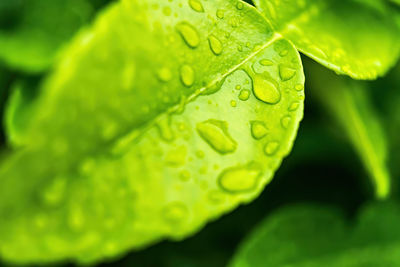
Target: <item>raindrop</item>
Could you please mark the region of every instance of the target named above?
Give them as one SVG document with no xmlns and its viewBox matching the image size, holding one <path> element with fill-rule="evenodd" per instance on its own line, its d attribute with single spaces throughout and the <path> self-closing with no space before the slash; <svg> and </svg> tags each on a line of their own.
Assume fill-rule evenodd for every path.
<svg viewBox="0 0 400 267">
<path fill-rule="evenodd" d="M 196 48 L 199 45 L 200 41 L 199 35 L 196 29 L 191 25 L 187 22 L 182 22 L 178 24 L 177 24 L 176 28 L 184 40 L 187 45 L 192 48 Z"/>
<path fill-rule="evenodd" d="M 237 149 L 237 144 L 235 140 L 229 135 L 228 130 L 228 123 L 224 121 L 215 120 L 211 119 L 197 124 L 197 130 L 199 134 L 203 139 L 205 141 L 215 150 L 221 154 L 225 154 L 232 153 Z"/>
<path fill-rule="evenodd" d="M 195 76 L 194 71 L 192 67 L 188 65 L 183 65 L 180 70 L 180 75 L 182 83 L 187 87 L 191 87 L 193 85 L 195 78 Z"/>
<path fill-rule="evenodd" d="M 166 154 L 165 162 L 169 165 L 173 167 L 177 167 L 185 164 L 187 153 L 187 148 L 184 146 L 180 146 L 168 152 L 167 156 Z"/>
<path fill-rule="evenodd" d="M 157 127 L 159 131 L 160 136 L 164 141 L 169 142 L 173 141 L 175 137 L 170 125 L 170 118 L 168 117 L 167 119 L 163 119 L 157 123 Z"/>
<path fill-rule="evenodd" d="M 288 109 L 290 111 L 294 111 L 298 109 L 300 105 L 300 103 L 298 102 L 292 102 Z"/>
<path fill-rule="evenodd" d="M 281 123 L 281 124 L 284 129 L 287 129 L 289 126 L 292 118 L 290 118 L 292 117 L 288 115 L 283 117 L 282 116 Z"/>
<path fill-rule="evenodd" d="M 239 0 L 236 6 L 238 10 L 242 10 L 244 6 L 243 2 L 242 2 Z"/>
<path fill-rule="evenodd" d="M 64 197 L 66 186 L 67 181 L 65 177 L 58 177 L 53 181 L 52 181 L 51 185 L 45 189 L 42 196 L 43 200 L 47 205 L 52 206 L 59 204 Z"/>
<path fill-rule="evenodd" d="M 258 140 L 261 139 L 266 136 L 268 132 L 267 127 L 266 127 L 264 122 L 260 121 L 252 121 L 250 122 L 251 128 L 251 133 L 254 138 Z"/>
<path fill-rule="evenodd" d="M 260 65 L 265 66 L 272 66 L 274 64 L 273 61 L 267 59 L 263 59 L 259 61 Z"/>
<path fill-rule="evenodd" d="M 223 19 L 224 17 L 224 10 L 219 9 L 218 11 L 217 9 L 216 15 L 219 19 Z"/>
<path fill-rule="evenodd" d="M 210 35 L 209 38 L 208 38 L 211 51 L 216 55 L 220 55 L 222 53 L 223 49 L 222 43 L 221 42 L 216 36 L 212 35 Z"/>
<path fill-rule="evenodd" d="M 159 70 L 158 69 L 157 75 L 160 81 L 165 82 L 167 82 L 171 80 L 172 78 L 172 73 L 170 69 L 166 67 L 164 67 Z"/>
<path fill-rule="evenodd" d="M 281 98 L 281 94 L 277 87 L 276 83 L 266 76 L 267 75 L 262 75 L 256 74 L 254 77 L 253 87 L 254 95 L 260 100 L 266 103 L 271 104 L 278 104 Z"/>
<path fill-rule="evenodd" d="M 249 164 L 235 167 L 233 167 L 226 169 L 220 174 L 218 178 L 218 182 L 221 188 L 225 191 L 229 193 L 233 193 L 233 194 L 250 192 L 256 189 L 260 178 L 262 173 L 262 171 L 259 165 L 254 163 Z"/>
<path fill-rule="evenodd" d="M 204 13 L 204 9 L 202 3 L 198 0 L 189 0 L 189 5 L 194 11 L 202 13 L 203 11 Z"/>
<path fill-rule="evenodd" d="M 186 170 L 184 170 L 180 172 L 179 176 L 180 180 L 185 182 L 189 180 L 191 176 L 190 172 Z"/>
<path fill-rule="evenodd" d="M 249 99 L 250 95 L 250 90 L 246 89 L 242 90 L 241 91 L 239 94 L 239 97 L 238 97 L 241 101 L 245 101 Z"/>
<path fill-rule="evenodd" d="M 162 211 L 164 219 L 169 222 L 174 223 L 178 223 L 184 220 L 188 215 L 188 210 L 185 204 L 181 202 L 173 202 L 164 207 Z"/>
<path fill-rule="evenodd" d="M 289 67 L 283 65 L 279 65 L 279 74 L 280 76 L 282 81 L 287 81 L 291 79 L 295 76 L 296 72 L 297 71 Z"/>
<path fill-rule="evenodd" d="M 304 85 L 302 84 L 299 84 L 295 85 L 295 90 L 298 91 L 303 91 L 304 89 Z"/>
<path fill-rule="evenodd" d="M 264 152 L 267 156 L 271 156 L 275 154 L 278 150 L 280 145 L 279 142 L 275 141 L 271 141 L 266 144 L 264 148 Z"/>
<path fill-rule="evenodd" d="M 236 107 L 237 106 L 237 102 L 235 100 L 231 100 L 230 104 L 231 104 L 232 107 Z"/>
</svg>

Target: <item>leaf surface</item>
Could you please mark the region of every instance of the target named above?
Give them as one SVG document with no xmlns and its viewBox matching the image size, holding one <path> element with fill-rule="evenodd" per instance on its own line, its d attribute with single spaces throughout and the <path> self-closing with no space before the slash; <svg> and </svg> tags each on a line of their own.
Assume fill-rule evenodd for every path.
<svg viewBox="0 0 400 267">
<path fill-rule="evenodd" d="M 268 24 L 253 7 L 240 1 L 175 1 L 171 2 L 127 0 L 112 6 L 100 17 L 92 28 L 80 34 L 66 51 L 60 65 L 44 84 L 39 97 L 29 114 L 33 116 L 18 139 L 22 146 L 3 162 L 0 171 L 0 253 L 5 259 L 20 263 L 58 260 L 68 258 L 84 263 L 115 256 L 134 248 L 138 249 L 164 238 L 181 239 L 197 231 L 207 222 L 255 198 L 269 181 L 292 146 L 303 111 L 304 77 L 299 55 L 293 46 L 272 31 Z"/>
<path fill-rule="evenodd" d="M 400 233 L 397 224 L 400 219 L 400 212 L 398 205 L 391 203 L 371 205 L 364 209 L 358 218 L 355 226 L 350 226 L 339 212 L 328 207 L 300 205 L 289 207 L 281 210 L 264 220 L 243 243 L 229 266 L 241 267 L 274 266 L 299 266 L 303 267 L 320 266 L 338 267 L 343 266 L 353 267 L 370 266 L 398 266 L 400 262 Z"/>
<path fill-rule="evenodd" d="M 400 48 L 400 28 L 396 25 L 394 11 L 382 2 L 374 1 L 363 1 L 347 0 L 338 2 L 334 0 L 305 0 L 299 1 L 283 0 L 255 0 L 256 6 L 260 9 L 276 30 L 292 42 L 303 53 L 325 66 L 341 74 L 345 74 L 357 79 L 374 79 L 385 74 L 398 60 Z"/>
</svg>

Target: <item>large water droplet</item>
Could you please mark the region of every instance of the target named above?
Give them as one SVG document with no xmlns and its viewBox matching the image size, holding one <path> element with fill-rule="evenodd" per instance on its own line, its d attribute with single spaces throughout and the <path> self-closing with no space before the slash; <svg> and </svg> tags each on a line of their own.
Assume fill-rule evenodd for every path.
<svg viewBox="0 0 400 267">
<path fill-rule="evenodd" d="M 268 132 L 267 127 L 266 127 L 264 122 L 260 121 L 252 121 L 250 122 L 251 126 L 251 133 L 254 138 L 258 140 L 261 139 L 266 136 Z"/>
<path fill-rule="evenodd" d="M 221 154 L 233 153 L 237 149 L 237 144 L 235 140 L 229 135 L 228 130 L 228 126 L 227 122 L 211 119 L 197 124 L 197 130 L 200 136 L 214 149 Z"/>
<path fill-rule="evenodd" d="M 191 87 L 193 84 L 195 80 L 195 75 L 194 71 L 192 67 L 188 65 L 183 65 L 180 70 L 180 75 L 182 83 L 187 87 Z"/>
<path fill-rule="evenodd" d="M 295 76 L 296 72 L 297 71 L 289 67 L 283 65 L 279 65 L 279 74 L 280 76 L 282 81 L 287 81 L 291 79 Z"/>
<path fill-rule="evenodd" d="M 250 163 L 246 165 L 229 168 L 223 171 L 218 178 L 218 182 L 222 189 L 227 192 L 235 194 L 238 193 L 243 193 L 250 192 L 256 189 L 258 184 L 259 179 L 262 173 L 262 170 L 258 164 Z"/>
<path fill-rule="evenodd" d="M 220 55 L 222 53 L 223 49 L 222 43 L 221 42 L 216 36 L 212 35 L 210 35 L 209 38 L 208 38 L 211 51 L 216 55 Z"/>
<path fill-rule="evenodd" d="M 264 148 L 264 152 L 267 156 L 271 156 L 275 154 L 278 150 L 280 146 L 279 142 L 275 141 L 271 141 L 267 143 Z"/>
<path fill-rule="evenodd" d="M 196 48 L 199 45 L 200 41 L 199 35 L 196 29 L 191 25 L 187 22 L 182 22 L 178 24 L 177 24 L 176 28 L 184 40 L 187 45 L 192 48 Z"/>
<path fill-rule="evenodd" d="M 253 83 L 253 87 L 254 95 L 260 100 L 266 103 L 271 104 L 276 104 L 280 101 L 281 97 L 281 94 L 278 88 L 277 89 L 277 84 L 273 81 L 266 75 L 261 75 L 257 74 L 254 76 Z"/>
<path fill-rule="evenodd" d="M 204 12 L 204 8 L 202 4 L 199 0 L 189 0 L 189 5 L 194 11 L 199 12 Z"/>
<path fill-rule="evenodd" d="M 168 204 L 162 211 L 164 219 L 169 222 L 174 223 L 178 223 L 184 220 L 188 215 L 188 210 L 185 204 L 181 202 L 175 202 Z"/>
</svg>

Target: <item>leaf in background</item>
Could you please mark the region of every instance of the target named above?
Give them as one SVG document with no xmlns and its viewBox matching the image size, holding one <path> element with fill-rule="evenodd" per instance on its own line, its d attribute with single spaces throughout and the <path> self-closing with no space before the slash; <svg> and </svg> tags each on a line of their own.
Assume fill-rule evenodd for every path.
<svg viewBox="0 0 400 267">
<path fill-rule="evenodd" d="M 24 146 L 4 161 L 0 170 L 0 253 L 7 260 L 21 263 L 59 260 L 68 258 L 87 263 L 107 257 L 113 257 L 133 248 L 141 248 L 164 238 L 181 239 L 197 231 L 207 222 L 256 197 L 271 178 L 283 159 L 290 151 L 303 113 L 304 79 L 299 54 L 291 44 L 275 34 L 255 8 L 237 0 L 195 1 L 176 1 L 170 2 L 129 0 L 112 6 L 97 21 L 93 28 L 80 34 L 66 52 L 63 60 L 54 73 L 45 83 L 24 134 L 20 139 Z"/>
<path fill-rule="evenodd" d="M 375 186 L 377 198 L 386 198 L 390 191 L 390 174 L 387 167 L 388 148 L 387 139 L 381 118 L 377 114 L 369 95 L 368 89 L 364 83 L 358 82 L 345 77 L 341 77 L 325 69 L 319 67 L 314 64 L 309 64 L 309 69 L 308 76 L 310 81 L 312 92 L 321 104 L 331 116 L 336 124 L 344 130 L 345 134 L 355 149 L 370 175 Z"/>
<path fill-rule="evenodd" d="M 50 0 L 2 0 L 0 4 L 0 62 L 3 62 L 11 68 L 18 69 L 29 72 L 39 72 L 48 68 L 52 63 L 60 46 L 70 39 L 77 30 L 84 24 L 88 22 L 93 12 L 92 4 L 85 0 L 58 1 Z"/>
<path fill-rule="evenodd" d="M 348 0 L 338 2 L 334 0 L 304 0 L 300 1 L 282 0 L 255 0 L 256 5 L 264 14 L 272 24 L 275 29 L 294 44 L 300 51 L 325 66 L 341 74 L 346 74 L 356 79 L 373 79 L 386 73 L 388 69 L 394 65 L 398 59 L 400 48 L 400 30 L 395 21 L 395 16 L 391 9 L 383 4 L 377 2 L 372 5 L 372 1 L 367 2 Z"/>
<path fill-rule="evenodd" d="M 398 226 L 400 219 L 400 211 L 397 204 L 373 204 L 363 210 L 357 220 L 357 225 L 353 226 L 348 225 L 341 214 L 333 209 L 320 206 L 294 206 L 283 209 L 265 219 L 242 244 L 231 263 L 232 267 L 282 266 L 311 267 L 325 266 L 329 267 L 394 266 L 400 265 L 400 232 Z"/>
</svg>

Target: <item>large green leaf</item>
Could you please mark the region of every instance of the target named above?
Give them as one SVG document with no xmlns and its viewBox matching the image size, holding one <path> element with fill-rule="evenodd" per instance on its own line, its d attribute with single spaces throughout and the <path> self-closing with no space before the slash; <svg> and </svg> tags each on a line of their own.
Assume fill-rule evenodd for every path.
<svg viewBox="0 0 400 267">
<path fill-rule="evenodd" d="M 0 4 L 0 62 L 3 62 L 13 68 L 31 72 L 37 72 L 48 68 L 53 61 L 59 48 L 63 44 L 84 24 L 88 21 L 93 11 L 92 4 L 85 0 L 56 1 L 52 0 L 2 0 Z"/>
<path fill-rule="evenodd" d="M 283 209 L 267 218 L 243 243 L 230 265 L 240 267 L 275 266 L 294 266 L 298 267 L 325 266 L 329 267 L 396 266 L 400 266 L 400 233 L 398 225 L 400 218 L 400 209 L 393 204 L 376 204 L 363 210 L 357 221 L 357 226 L 350 226 L 337 211 L 326 207 L 306 206 L 295 206 Z"/>
<path fill-rule="evenodd" d="M 355 81 L 345 77 L 339 77 L 330 71 L 311 64 L 310 65 L 308 76 L 311 82 L 312 92 L 336 124 L 342 129 L 359 156 L 368 171 L 376 189 L 376 197 L 383 198 L 387 197 L 390 191 L 390 174 L 387 167 L 388 153 L 388 148 L 387 139 L 381 118 L 377 112 L 373 104 L 366 84 Z"/>
<path fill-rule="evenodd" d="M 32 117 L 19 139 L 23 146 L 3 161 L 0 171 L 0 254 L 7 260 L 20 263 L 58 260 L 68 258 L 83 262 L 88 262 L 114 256 L 133 248 L 141 248 L 163 238 L 180 239 L 198 230 L 207 222 L 256 197 L 272 177 L 284 157 L 291 149 L 303 111 L 304 78 L 299 55 L 292 45 L 277 35 L 253 7 L 240 1 L 233 0 L 199 1 L 150 1 L 126 0 L 109 8 L 97 21 L 91 29 L 81 33 L 66 51 L 61 63 L 44 85 L 39 98 L 29 113 Z"/>
<path fill-rule="evenodd" d="M 357 79 L 373 79 L 384 74 L 398 60 L 400 48 L 400 31 L 395 21 L 395 15 L 389 7 L 377 1 L 344 0 L 339 2 L 334 0 L 304 0 L 300 1 L 282 0 L 254 0 L 257 6 L 271 22 L 276 30 L 292 42 L 302 52 L 327 67 L 341 74 L 345 74 Z"/>
</svg>

